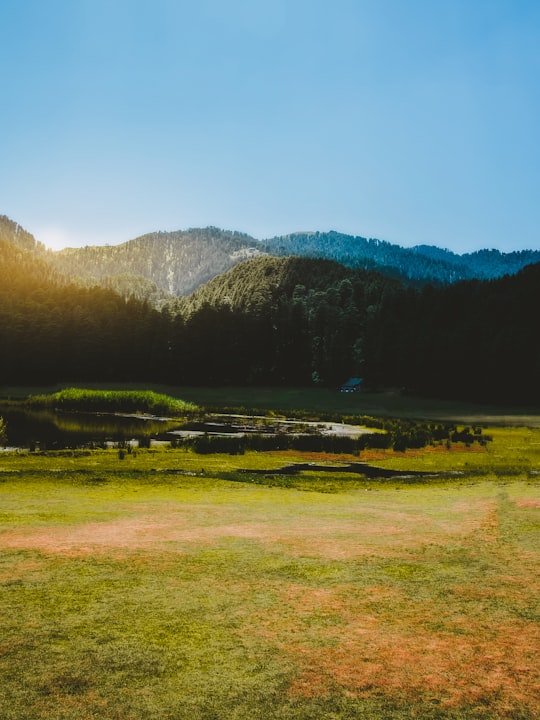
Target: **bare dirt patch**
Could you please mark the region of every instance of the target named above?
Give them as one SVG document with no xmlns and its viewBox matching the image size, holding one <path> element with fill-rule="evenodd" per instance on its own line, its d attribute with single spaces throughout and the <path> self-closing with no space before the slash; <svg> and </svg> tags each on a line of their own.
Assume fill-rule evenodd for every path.
<svg viewBox="0 0 540 720">
<path fill-rule="evenodd" d="M 328 694 L 337 686 L 357 696 L 367 696 L 382 692 L 403 698 L 436 697 L 445 706 L 475 705 L 483 700 L 507 710 L 517 705 L 537 710 L 540 702 L 539 687 L 540 678 L 536 666 L 534 646 L 538 648 L 539 638 L 530 636 L 530 628 L 518 623 L 501 625 L 486 639 L 484 629 L 470 626 L 467 636 L 429 632 L 417 627 L 414 631 L 370 627 L 365 618 L 360 618 L 358 623 L 334 634 L 332 645 L 318 651 L 313 648 L 299 646 L 291 651 L 304 668 L 290 688 L 291 694 L 312 697 Z"/>
<path fill-rule="evenodd" d="M 519 498 L 513 501 L 518 508 L 529 508 L 536 509 L 540 508 L 540 500 L 528 498 Z"/>
</svg>

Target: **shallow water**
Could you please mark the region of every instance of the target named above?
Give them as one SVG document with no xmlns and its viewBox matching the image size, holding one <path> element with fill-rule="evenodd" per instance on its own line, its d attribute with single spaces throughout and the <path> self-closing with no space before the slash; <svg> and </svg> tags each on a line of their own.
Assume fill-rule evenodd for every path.
<svg viewBox="0 0 540 720">
<path fill-rule="evenodd" d="M 99 446 L 109 442 L 119 442 L 131 440 L 142 441 L 160 437 L 171 428 L 180 425 L 180 420 L 171 421 L 166 419 L 99 413 L 84 413 L 5 408 L 0 408 L 0 413 L 7 424 L 7 445 L 11 447 L 53 449 L 59 449 L 94 445 Z"/>
</svg>

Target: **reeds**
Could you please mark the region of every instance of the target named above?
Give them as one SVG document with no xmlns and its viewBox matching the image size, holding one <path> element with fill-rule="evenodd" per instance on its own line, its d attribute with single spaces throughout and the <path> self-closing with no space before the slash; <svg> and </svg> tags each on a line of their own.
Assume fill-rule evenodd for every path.
<svg viewBox="0 0 540 720">
<path fill-rule="evenodd" d="M 197 410 L 197 405 L 179 399 L 149 391 L 133 391 L 95 390 L 75 388 L 68 388 L 52 394 L 31 396 L 28 402 L 33 407 L 51 407 L 62 410 L 97 412 L 148 413 L 154 415 L 176 415 Z"/>
</svg>

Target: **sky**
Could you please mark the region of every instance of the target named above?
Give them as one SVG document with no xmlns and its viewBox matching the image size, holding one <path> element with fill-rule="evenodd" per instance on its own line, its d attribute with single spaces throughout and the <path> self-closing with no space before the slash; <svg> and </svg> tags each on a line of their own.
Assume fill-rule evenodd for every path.
<svg viewBox="0 0 540 720">
<path fill-rule="evenodd" d="M 244 232 L 260 239 L 298 231 L 337 231 L 404 245 L 431 244 L 461 253 L 489 247 L 501 250 L 540 249 L 540 2 L 533 0 L 93 0 L 0 0 L 0 213 L 19 223 L 50 248 L 123 242 L 148 232 L 212 226 Z"/>
</svg>

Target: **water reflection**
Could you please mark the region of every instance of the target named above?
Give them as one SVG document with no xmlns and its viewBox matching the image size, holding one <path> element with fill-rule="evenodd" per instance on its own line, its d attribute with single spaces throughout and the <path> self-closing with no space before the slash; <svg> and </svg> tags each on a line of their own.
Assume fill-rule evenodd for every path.
<svg viewBox="0 0 540 720">
<path fill-rule="evenodd" d="M 7 408 L 0 408 L 0 413 L 7 423 L 7 445 L 13 447 L 58 449 L 79 447 L 87 445 L 102 445 L 108 441 L 117 442 L 134 439 L 142 443 L 151 439 L 158 439 L 168 431 L 179 427 L 182 423 L 180 419 L 172 420 L 108 414 L 66 412 L 44 410 L 34 410 Z"/>
</svg>

